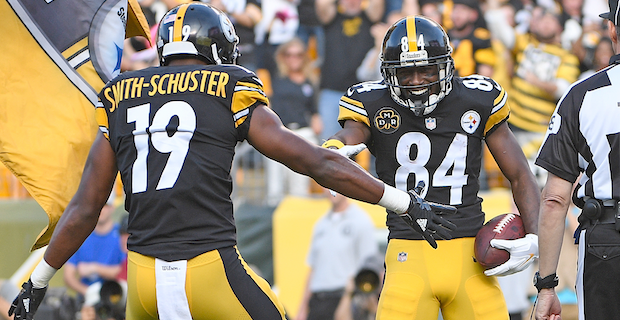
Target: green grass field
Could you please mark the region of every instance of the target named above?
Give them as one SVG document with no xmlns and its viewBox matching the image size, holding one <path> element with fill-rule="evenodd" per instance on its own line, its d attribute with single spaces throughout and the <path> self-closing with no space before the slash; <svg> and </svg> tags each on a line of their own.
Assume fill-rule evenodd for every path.
<svg viewBox="0 0 620 320">
<path fill-rule="evenodd" d="M 0 279 L 9 279 L 14 273 L 30 255 L 30 250 L 40 232 L 47 226 L 48 220 L 47 215 L 35 200 L 0 200 Z M 65 286 L 62 277 L 62 272 L 58 272 L 51 281 L 51 286 Z M 118 207 L 114 217 L 117 219 L 124 210 Z"/>
<path fill-rule="evenodd" d="M 9 278 L 26 259 L 30 253 L 30 249 L 36 238 L 42 230 L 46 227 L 48 220 L 46 213 L 43 210 L 34 200 L 0 200 L 0 262 L 0 278 L 4 279 Z"/>
</svg>

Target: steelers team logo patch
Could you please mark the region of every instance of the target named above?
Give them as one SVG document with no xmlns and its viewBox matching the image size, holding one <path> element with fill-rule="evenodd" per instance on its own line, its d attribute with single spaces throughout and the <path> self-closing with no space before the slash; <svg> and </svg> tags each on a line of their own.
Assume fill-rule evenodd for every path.
<svg viewBox="0 0 620 320">
<path fill-rule="evenodd" d="M 399 113 L 394 109 L 390 107 L 385 107 L 377 111 L 374 118 L 374 122 L 376 127 L 379 131 L 383 133 L 390 134 L 394 132 L 399 128 L 401 121 L 401 117 Z"/>
<path fill-rule="evenodd" d="M 461 125 L 464 131 L 470 134 L 473 134 L 479 126 L 481 118 L 479 114 L 475 111 L 471 110 L 464 113 L 461 119 Z"/>
</svg>

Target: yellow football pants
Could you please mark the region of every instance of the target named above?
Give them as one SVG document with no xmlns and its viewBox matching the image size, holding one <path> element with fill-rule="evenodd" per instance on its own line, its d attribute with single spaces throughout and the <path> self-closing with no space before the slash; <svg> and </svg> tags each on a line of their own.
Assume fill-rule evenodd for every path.
<svg viewBox="0 0 620 320">
<path fill-rule="evenodd" d="M 425 240 L 403 240 L 393 239 L 389 241 L 385 258 L 386 268 L 385 282 L 380 296 L 377 320 L 437 320 L 440 307 L 444 320 L 508 320 L 509 316 L 500 286 L 495 278 L 484 275 L 484 268 L 474 261 L 474 238 L 458 238 L 458 239 L 438 241 L 438 249 L 433 249 Z"/>
<path fill-rule="evenodd" d="M 185 287 L 192 319 L 284 319 L 284 309 L 275 296 L 268 283 L 257 275 L 251 270 L 235 248 L 229 247 L 207 252 L 192 259 L 188 260 Z M 128 293 L 126 315 L 126 320 L 158 320 L 156 294 L 155 259 L 135 252 L 128 252 Z"/>
</svg>

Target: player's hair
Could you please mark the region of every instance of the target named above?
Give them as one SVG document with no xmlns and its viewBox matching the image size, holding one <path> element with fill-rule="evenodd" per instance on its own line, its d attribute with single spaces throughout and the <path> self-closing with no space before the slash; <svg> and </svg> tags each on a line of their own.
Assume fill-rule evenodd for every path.
<svg viewBox="0 0 620 320">
<path fill-rule="evenodd" d="M 303 41 L 296 37 L 280 45 L 276 50 L 274 55 L 279 75 L 282 77 L 288 76 L 289 72 L 288 66 L 285 61 L 285 56 L 287 55 L 287 51 L 292 47 L 300 47 L 304 53 L 302 57 L 303 61 L 303 69 L 304 73 L 311 81 L 316 82 L 317 79 L 315 79 L 313 65 L 307 50 L 306 46 Z"/>
</svg>

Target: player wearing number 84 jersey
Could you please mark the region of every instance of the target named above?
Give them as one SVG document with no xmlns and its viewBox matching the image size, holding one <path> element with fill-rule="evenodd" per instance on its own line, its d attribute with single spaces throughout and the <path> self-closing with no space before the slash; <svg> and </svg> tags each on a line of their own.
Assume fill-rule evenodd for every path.
<svg viewBox="0 0 620 320">
<path fill-rule="evenodd" d="M 482 199 L 478 196 L 482 146 L 484 139 L 505 122 L 509 114 L 505 91 L 491 79 L 479 76 L 452 79 L 452 92 L 444 98 L 432 113 L 420 117 L 396 104 L 390 97 L 388 86 L 379 82 L 366 82 L 351 87 L 346 95 L 341 98 L 339 119 L 343 123 L 350 120 L 366 124 L 370 130 L 369 149 L 376 158 L 376 170 L 378 177 L 386 183 L 403 190 L 413 189 L 419 181 L 424 181 L 426 187 L 421 195 L 428 201 L 457 206 L 458 214 L 446 218 L 457 225 L 457 229 L 451 233 L 453 238 L 474 237 L 485 219 L 481 207 Z M 388 214 L 388 225 L 390 229 L 390 238 L 411 239 L 422 239 L 421 235 L 415 233 L 397 216 Z"/>
<path fill-rule="evenodd" d="M 506 248 L 511 254 L 510 261 L 485 272 L 489 275 L 505 275 L 520 271 L 533 262 L 537 252 L 536 236 L 539 192 L 526 160 L 506 122 L 509 115 L 506 92 L 492 79 L 476 75 L 462 78 L 453 76 L 453 64 L 448 37 L 440 26 L 425 17 L 406 17 L 395 23 L 387 32 L 383 43 L 382 64 L 383 80 L 352 85 L 341 99 L 339 120 L 343 128 L 331 138 L 348 145 L 365 143 L 376 159 L 376 173 L 382 181 L 401 190 L 411 190 L 422 180 L 426 187 L 420 194 L 426 201 L 458 207 L 455 215 L 442 215 L 457 226 L 450 240 L 439 240 L 435 251 L 399 215 L 388 211 L 389 241 L 385 259 L 386 274 L 376 319 L 436 319 L 440 308 L 444 319 L 508 319 L 508 312 L 496 279 L 485 275 L 482 266 L 473 261 L 473 240 L 485 220 L 481 205 L 482 199 L 478 196 L 482 149 L 485 142 L 505 175 L 511 182 L 514 199 L 526 225 L 527 238 L 506 241 Z"/>
</svg>

